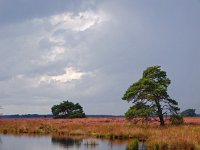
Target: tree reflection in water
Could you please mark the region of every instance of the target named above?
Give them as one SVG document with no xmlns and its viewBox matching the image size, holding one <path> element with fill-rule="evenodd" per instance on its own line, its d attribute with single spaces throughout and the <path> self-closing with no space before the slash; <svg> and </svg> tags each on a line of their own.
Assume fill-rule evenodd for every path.
<svg viewBox="0 0 200 150">
<path fill-rule="evenodd" d="M 51 141 L 52 143 L 52 144 L 61 146 L 65 148 L 76 147 L 76 148 L 80 148 L 81 146 L 81 144 L 83 140 L 81 139 L 75 139 L 67 137 L 52 137 Z"/>
</svg>

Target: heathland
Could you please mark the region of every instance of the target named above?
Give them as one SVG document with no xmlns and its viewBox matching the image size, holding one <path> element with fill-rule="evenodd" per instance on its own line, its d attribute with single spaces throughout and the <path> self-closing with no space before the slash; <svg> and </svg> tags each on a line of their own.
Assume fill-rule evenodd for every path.
<svg viewBox="0 0 200 150">
<path fill-rule="evenodd" d="M 46 118 L 32 119 L 0 119 L 0 133 L 5 134 L 37 134 L 41 135 L 45 134 L 52 135 L 68 135 L 75 136 L 80 135 L 91 136 L 99 138 L 120 139 L 131 139 L 135 138 L 142 142 L 145 142 L 149 149 L 154 149 L 158 146 L 160 149 L 164 149 L 167 147 L 171 149 L 200 149 L 200 118 L 196 117 L 192 118 L 184 118 L 185 123 L 183 125 L 175 126 L 167 124 L 163 127 L 159 126 L 159 124 L 154 122 L 146 124 L 135 124 L 123 118 L 93 118 L 71 119 L 50 119 Z"/>
</svg>

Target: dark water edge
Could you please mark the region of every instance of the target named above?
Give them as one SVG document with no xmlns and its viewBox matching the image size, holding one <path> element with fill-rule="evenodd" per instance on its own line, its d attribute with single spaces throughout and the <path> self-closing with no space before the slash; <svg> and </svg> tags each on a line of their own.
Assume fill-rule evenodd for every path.
<svg viewBox="0 0 200 150">
<path fill-rule="evenodd" d="M 131 141 L 129 140 L 116 140 L 100 139 L 88 137 L 78 136 L 41 136 L 13 135 L 4 135 L 0 134 L 0 150 L 51 150 L 60 150 L 64 149 L 69 150 L 146 150 L 146 146 L 142 143 L 138 143 L 138 145 L 139 146 L 130 148 L 130 145 Z"/>
</svg>

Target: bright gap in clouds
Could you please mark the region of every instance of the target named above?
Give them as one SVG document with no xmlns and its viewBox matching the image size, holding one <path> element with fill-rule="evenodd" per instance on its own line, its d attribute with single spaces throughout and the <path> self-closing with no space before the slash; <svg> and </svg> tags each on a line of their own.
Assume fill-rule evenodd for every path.
<svg viewBox="0 0 200 150">
<path fill-rule="evenodd" d="M 72 67 L 70 67 L 65 69 L 65 73 L 60 75 L 51 76 L 47 75 L 42 76 L 40 79 L 40 83 L 43 82 L 49 83 L 53 81 L 54 83 L 55 81 L 58 82 L 62 83 L 74 80 L 80 80 L 83 76 L 87 74 L 87 73 L 79 71 Z"/>
</svg>

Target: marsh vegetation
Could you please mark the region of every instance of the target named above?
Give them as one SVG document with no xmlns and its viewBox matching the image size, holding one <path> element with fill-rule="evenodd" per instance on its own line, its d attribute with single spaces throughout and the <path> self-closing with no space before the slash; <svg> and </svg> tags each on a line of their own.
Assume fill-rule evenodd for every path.
<svg viewBox="0 0 200 150">
<path fill-rule="evenodd" d="M 15 134 L 46 135 L 55 135 L 74 136 L 81 135 L 98 138 L 111 139 L 127 140 L 136 139 L 141 142 L 145 142 L 148 149 L 153 149 L 156 147 L 160 149 L 165 149 L 166 147 L 169 149 L 200 149 L 200 118 L 185 118 L 184 120 L 185 124 L 177 126 L 167 124 L 163 127 L 159 126 L 159 123 L 141 124 L 135 124 L 123 118 L 91 118 L 69 119 L 0 119 L 0 133 L 5 134 Z"/>
</svg>

